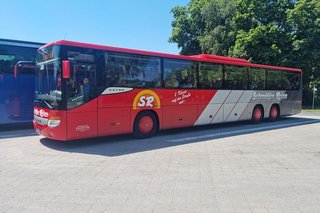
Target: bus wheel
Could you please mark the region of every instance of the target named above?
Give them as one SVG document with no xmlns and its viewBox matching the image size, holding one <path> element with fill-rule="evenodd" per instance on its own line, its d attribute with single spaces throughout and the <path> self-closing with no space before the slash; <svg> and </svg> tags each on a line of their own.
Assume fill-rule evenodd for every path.
<svg viewBox="0 0 320 213">
<path fill-rule="evenodd" d="M 275 121 L 279 119 L 280 115 L 280 111 L 278 106 L 276 105 L 272 105 L 272 106 L 269 113 L 269 121 Z"/>
<path fill-rule="evenodd" d="M 155 114 L 149 111 L 144 111 L 140 113 L 139 113 L 136 118 L 134 122 L 133 133 L 134 137 L 139 138 L 146 138 L 151 137 L 157 133 L 159 124 L 158 125 L 158 120 Z"/>
<path fill-rule="evenodd" d="M 255 106 L 253 111 L 252 114 L 252 121 L 253 123 L 257 123 L 261 122 L 264 116 L 263 110 L 262 106 L 258 105 L 256 106 Z"/>
</svg>

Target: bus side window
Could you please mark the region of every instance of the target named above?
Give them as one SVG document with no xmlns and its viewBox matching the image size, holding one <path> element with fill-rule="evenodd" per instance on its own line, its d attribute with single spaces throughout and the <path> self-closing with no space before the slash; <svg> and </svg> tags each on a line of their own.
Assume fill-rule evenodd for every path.
<svg viewBox="0 0 320 213">
<path fill-rule="evenodd" d="M 160 86 L 157 82 L 161 79 L 160 66 L 160 58 L 145 56 L 141 56 L 133 54 L 129 54 L 113 52 L 105 52 L 106 81 L 106 85 L 111 86 L 120 87 L 143 88 L 152 88 L 161 86 L 161 82 L 160 80 Z"/>
<path fill-rule="evenodd" d="M 164 83 L 166 88 L 195 88 L 197 85 L 197 65 L 192 61 L 185 61 L 170 59 L 165 59 L 164 62 Z"/>
<path fill-rule="evenodd" d="M 287 90 L 293 89 L 291 90 L 299 89 L 300 87 L 299 82 L 300 84 L 300 78 L 299 73 L 291 72 L 283 72 L 283 85 L 284 89 L 289 89 Z"/>
<path fill-rule="evenodd" d="M 166 79 L 165 83 L 166 87 L 172 88 L 176 88 L 179 87 L 179 82 L 175 73 L 171 73 Z"/>
</svg>

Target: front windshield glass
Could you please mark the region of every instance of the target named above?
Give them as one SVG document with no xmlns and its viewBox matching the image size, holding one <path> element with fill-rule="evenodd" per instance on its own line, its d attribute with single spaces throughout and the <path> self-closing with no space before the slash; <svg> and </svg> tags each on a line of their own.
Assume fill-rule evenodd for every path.
<svg viewBox="0 0 320 213">
<path fill-rule="evenodd" d="M 41 107 L 52 109 L 57 109 L 61 108 L 62 103 L 61 90 L 61 74 L 59 52 L 59 46 L 52 46 L 47 48 L 39 49 L 38 52 L 36 67 L 36 86 L 35 90 L 36 100 L 36 104 L 41 105 Z"/>
</svg>

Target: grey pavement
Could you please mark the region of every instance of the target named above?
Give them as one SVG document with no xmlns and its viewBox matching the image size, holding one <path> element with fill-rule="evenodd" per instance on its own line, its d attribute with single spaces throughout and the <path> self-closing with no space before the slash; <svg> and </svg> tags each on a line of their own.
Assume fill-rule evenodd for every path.
<svg viewBox="0 0 320 213">
<path fill-rule="evenodd" d="M 66 143 L 54 141 L 35 135 L 32 130 L 25 130 L 0 132 L 0 212 L 149 212 L 196 212 L 320 212 L 320 115 L 311 113 L 304 113 L 275 122 L 264 122 L 255 126 L 246 122 L 166 131 L 150 139 L 141 140 L 133 139 L 131 135 L 108 137 L 75 141 Z"/>
</svg>

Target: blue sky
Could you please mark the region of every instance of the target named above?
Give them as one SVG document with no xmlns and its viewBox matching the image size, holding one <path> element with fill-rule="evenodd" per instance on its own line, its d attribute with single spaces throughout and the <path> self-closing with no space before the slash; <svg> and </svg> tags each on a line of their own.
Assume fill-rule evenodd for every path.
<svg viewBox="0 0 320 213">
<path fill-rule="evenodd" d="M 0 38 L 34 41 L 43 42 L 44 43 L 62 39 L 129 48 L 177 54 L 179 51 L 176 44 L 169 43 L 168 39 L 171 34 L 171 22 L 173 18 L 170 10 L 175 6 L 186 6 L 190 0 L 138 0 L 134 1 L 126 0 L 93 0 L 89 1 L 63 0 L 48 1 L 38 0 L 0 0 L 1 5 L 0 16 Z"/>
</svg>

